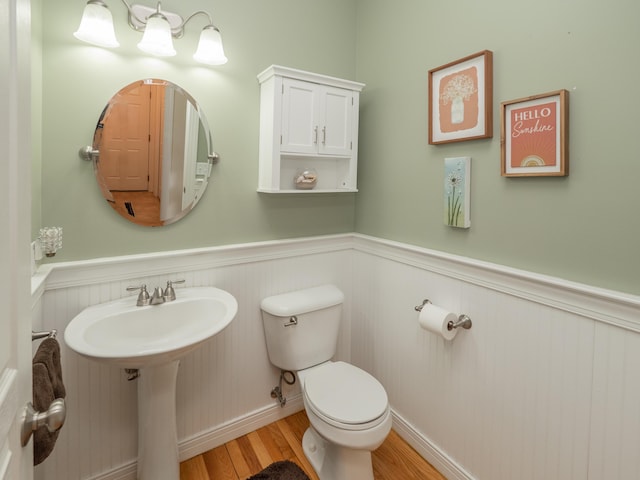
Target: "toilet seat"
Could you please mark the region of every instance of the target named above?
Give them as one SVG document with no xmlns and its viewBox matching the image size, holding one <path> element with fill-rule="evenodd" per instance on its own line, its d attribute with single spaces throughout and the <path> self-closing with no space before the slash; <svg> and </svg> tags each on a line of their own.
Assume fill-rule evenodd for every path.
<svg viewBox="0 0 640 480">
<path fill-rule="evenodd" d="M 304 393 L 307 405 L 316 415 L 329 424 L 345 430 L 365 430 L 374 427 L 384 421 L 388 408 L 388 398 L 385 390 L 378 380 L 363 370 L 344 362 L 330 362 L 314 368 L 304 376 Z"/>
</svg>

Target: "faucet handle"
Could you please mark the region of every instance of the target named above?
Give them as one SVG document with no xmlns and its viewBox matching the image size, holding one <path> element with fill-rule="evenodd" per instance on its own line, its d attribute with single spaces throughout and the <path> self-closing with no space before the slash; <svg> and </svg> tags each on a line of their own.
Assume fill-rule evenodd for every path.
<svg viewBox="0 0 640 480">
<path fill-rule="evenodd" d="M 144 306 L 149 305 L 150 301 L 150 296 L 147 290 L 146 284 L 142 284 L 142 285 L 137 287 L 135 286 L 130 286 L 125 289 L 128 291 L 135 291 L 139 290 L 140 292 L 138 296 L 136 306 Z"/>
<path fill-rule="evenodd" d="M 182 280 L 168 281 L 167 280 L 167 285 L 164 291 L 164 295 L 163 295 L 166 301 L 172 301 L 176 299 L 176 296 L 175 291 L 173 287 L 173 284 L 180 284 L 185 283 L 185 279 L 180 279 Z"/>
</svg>

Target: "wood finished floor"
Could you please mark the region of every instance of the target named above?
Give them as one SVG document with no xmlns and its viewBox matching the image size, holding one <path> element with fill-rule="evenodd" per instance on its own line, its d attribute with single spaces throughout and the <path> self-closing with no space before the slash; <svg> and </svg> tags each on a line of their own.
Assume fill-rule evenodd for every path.
<svg viewBox="0 0 640 480">
<path fill-rule="evenodd" d="M 160 219 L 160 199 L 150 192 L 142 191 L 112 191 L 113 201 L 111 205 L 120 215 L 139 225 L 148 226 L 161 226 L 165 223 Z M 130 204 L 131 211 L 127 210 L 126 203 Z"/>
<path fill-rule="evenodd" d="M 299 465 L 312 480 L 319 480 L 303 453 L 301 443 L 303 434 L 309 424 L 305 412 L 299 412 L 181 463 L 180 468 L 180 480 L 243 480 L 257 473 L 275 461 L 290 460 Z M 392 430 L 382 446 L 373 452 L 372 459 L 375 480 L 446 480 L 443 476 L 439 473 Z"/>
</svg>

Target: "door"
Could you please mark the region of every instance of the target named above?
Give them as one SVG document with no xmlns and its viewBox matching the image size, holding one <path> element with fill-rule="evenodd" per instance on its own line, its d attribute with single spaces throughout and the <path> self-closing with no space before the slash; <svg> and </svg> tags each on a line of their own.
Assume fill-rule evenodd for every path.
<svg viewBox="0 0 640 480">
<path fill-rule="evenodd" d="M 352 152 L 352 121 L 354 108 L 353 101 L 353 91 L 285 78 L 283 82 L 282 127 L 281 151 L 286 152 L 316 155 L 345 156 L 350 156 Z"/>
<path fill-rule="evenodd" d="M 318 150 L 319 120 L 318 121 L 319 99 L 318 91 L 319 85 L 301 81 L 285 78 L 283 82 L 281 146 L 281 151 L 285 152 L 309 154 L 317 154 Z"/>
<path fill-rule="evenodd" d="M 20 428 L 25 406 L 31 400 L 30 277 L 30 199 L 31 195 L 30 166 L 31 161 L 30 114 L 30 0 L 0 0 L 0 480 L 28 480 L 33 478 L 33 454 L 31 441 L 25 448 L 21 447 Z"/>
<path fill-rule="evenodd" d="M 195 201 L 196 189 L 196 163 L 198 159 L 198 138 L 200 121 L 197 109 L 188 101 L 185 106 L 186 110 L 186 116 L 184 138 L 185 136 L 183 171 L 183 184 L 182 207 L 183 211 L 189 208 Z"/>
<path fill-rule="evenodd" d="M 120 95 L 110 106 L 103 122 L 103 129 L 100 150 L 100 172 L 109 190 L 114 191 L 147 191 L 149 187 L 149 155 L 151 86 L 147 84 L 142 84 L 136 88 Z"/>
<path fill-rule="evenodd" d="M 339 88 L 325 87 L 322 91 L 320 99 L 321 118 L 325 119 L 320 123 L 319 142 L 319 153 L 326 155 L 345 156 L 350 156 L 352 152 L 351 137 L 352 139 L 352 119 L 354 107 L 353 102 L 353 93 L 352 91 Z"/>
</svg>

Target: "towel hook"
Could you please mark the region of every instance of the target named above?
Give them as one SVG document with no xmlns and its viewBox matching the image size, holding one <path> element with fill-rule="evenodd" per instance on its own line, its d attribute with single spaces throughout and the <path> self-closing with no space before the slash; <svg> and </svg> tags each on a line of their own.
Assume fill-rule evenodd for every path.
<svg viewBox="0 0 640 480">
<path fill-rule="evenodd" d="M 59 398 L 54 400 L 45 412 L 37 412 L 30 401 L 25 408 L 25 417 L 22 424 L 21 431 L 21 443 L 23 447 L 27 445 L 32 434 L 39 428 L 46 425 L 48 431 L 52 433 L 58 431 L 64 424 L 66 417 L 66 406 L 64 398 Z"/>
</svg>

